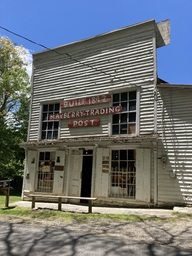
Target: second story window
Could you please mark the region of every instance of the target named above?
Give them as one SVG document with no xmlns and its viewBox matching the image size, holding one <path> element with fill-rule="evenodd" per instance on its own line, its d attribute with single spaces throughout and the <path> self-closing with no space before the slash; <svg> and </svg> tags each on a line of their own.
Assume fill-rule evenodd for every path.
<svg viewBox="0 0 192 256">
<path fill-rule="evenodd" d="M 42 125 L 41 138 L 42 140 L 47 139 L 58 139 L 59 121 L 55 121 L 49 120 L 49 116 L 50 114 L 54 114 L 59 113 L 59 109 L 60 105 L 59 103 L 55 103 L 53 104 L 47 104 L 43 105 L 42 110 Z"/>
<path fill-rule="evenodd" d="M 112 133 L 113 135 L 122 134 L 135 134 L 136 132 L 136 91 L 131 91 L 129 92 L 125 92 L 121 93 L 113 94 L 113 106 L 121 105 L 122 107 L 122 112 L 119 114 L 114 114 L 112 118 Z"/>
</svg>

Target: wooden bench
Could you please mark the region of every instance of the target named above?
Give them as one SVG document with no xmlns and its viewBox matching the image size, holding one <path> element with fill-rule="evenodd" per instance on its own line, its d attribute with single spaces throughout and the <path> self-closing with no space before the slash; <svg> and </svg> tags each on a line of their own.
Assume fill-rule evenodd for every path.
<svg viewBox="0 0 192 256">
<path fill-rule="evenodd" d="M 72 199 L 83 200 L 87 200 L 88 202 L 88 213 L 92 213 L 92 202 L 98 198 L 86 197 L 78 197 L 70 196 L 54 195 L 41 194 L 35 193 L 30 193 L 26 196 L 32 197 L 32 203 L 31 207 L 32 209 L 36 207 L 35 206 L 36 198 L 42 198 L 57 199 L 58 205 L 58 211 L 61 211 L 62 209 L 62 199 Z"/>
</svg>

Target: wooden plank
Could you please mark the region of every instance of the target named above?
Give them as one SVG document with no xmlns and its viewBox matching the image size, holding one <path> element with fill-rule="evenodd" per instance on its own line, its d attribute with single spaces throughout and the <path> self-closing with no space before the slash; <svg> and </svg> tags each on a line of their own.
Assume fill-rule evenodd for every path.
<svg viewBox="0 0 192 256">
<path fill-rule="evenodd" d="M 62 209 L 62 198 L 60 197 L 58 197 L 58 211 L 61 211 Z"/>
<path fill-rule="evenodd" d="M 40 197 L 51 198 L 55 198 L 70 199 L 75 199 L 90 200 L 95 200 L 98 198 L 88 197 L 83 197 L 67 196 L 53 195 L 39 194 L 33 193 L 35 194 L 28 194 L 29 197 Z"/>
<path fill-rule="evenodd" d="M 98 198 L 85 197 L 81 197 L 65 196 L 52 195 L 48 195 L 33 193 L 34 194 L 29 193 L 28 196 L 32 197 L 32 205 L 31 207 L 32 209 L 35 208 L 35 202 L 37 197 L 52 198 L 57 198 L 58 200 L 58 211 L 61 211 L 62 209 L 62 199 L 79 199 L 88 200 L 88 213 L 92 213 L 92 202 Z"/>
<path fill-rule="evenodd" d="M 32 209 L 35 208 L 35 201 L 36 197 L 34 196 L 32 196 L 32 206 L 31 207 Z"/>
</svg>

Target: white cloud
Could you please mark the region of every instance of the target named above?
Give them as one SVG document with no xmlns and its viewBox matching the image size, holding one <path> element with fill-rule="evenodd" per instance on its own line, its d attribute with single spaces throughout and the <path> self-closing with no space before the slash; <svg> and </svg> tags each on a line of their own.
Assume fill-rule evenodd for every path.
<svg viewBox="0 0 192 256">
<path fill-rule="evenodd" d="M 29 49 L 27 49 L 21 46 L 16 46 L 16 48 L 20 56 L 23 60 L 24 64 L 26 65 L 25 67 L 29 76 L 31 77 L 32 73 L 32 55 Z"/>
</svg>

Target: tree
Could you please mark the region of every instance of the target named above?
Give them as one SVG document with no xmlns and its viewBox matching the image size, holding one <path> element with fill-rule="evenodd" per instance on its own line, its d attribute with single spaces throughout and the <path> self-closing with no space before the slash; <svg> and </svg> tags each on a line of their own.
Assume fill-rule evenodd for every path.
<svg viewBox="0 0 192 256">
<path fill-rule="evenodd" d="M 29 92 L 30 88 L 29 83 L 29 76 L 27 73 L 27 64 L 22 57 L 27 55 L 27 51 L 21 46 L 17 46 L 13 44 L 9 38 L 5 37 L 0 37 L 0 135 L 0 178 L 14 178 L 14 176 L 21 174 L 23 169 L 24 152 L 19 146 L 20 142 L 26 139 L 27 129 L 28 116 L 29 104 Z"/>
</svg>

